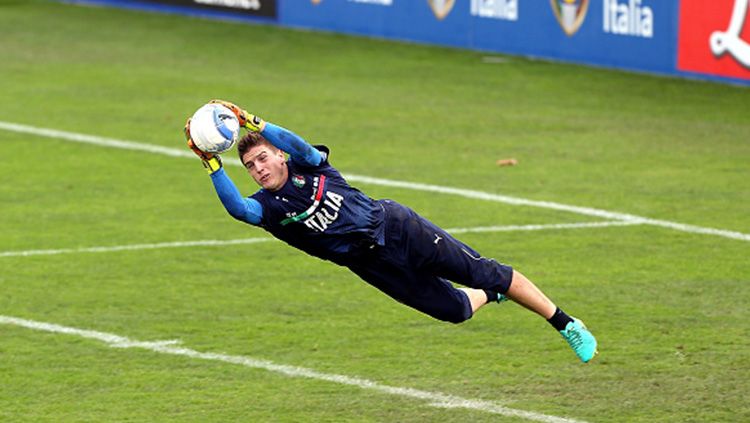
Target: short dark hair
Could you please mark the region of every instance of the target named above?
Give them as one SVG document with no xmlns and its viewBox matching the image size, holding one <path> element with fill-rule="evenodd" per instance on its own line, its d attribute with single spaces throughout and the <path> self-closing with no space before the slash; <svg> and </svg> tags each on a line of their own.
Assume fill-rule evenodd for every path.
<svg viewBox="0 0 750 423">
<path fill-rule="evenodd" d="M 271 147 L 273 151 L 279 150 L 274 146 L 259 133 L 257 132 L 249 132 L 241 138 L 239 142 L 237 147 L 240 160 L 241 161 L 244 154 L 251 149 L 257 146 L 261 145 L 266 144 Z"/>
</svg>

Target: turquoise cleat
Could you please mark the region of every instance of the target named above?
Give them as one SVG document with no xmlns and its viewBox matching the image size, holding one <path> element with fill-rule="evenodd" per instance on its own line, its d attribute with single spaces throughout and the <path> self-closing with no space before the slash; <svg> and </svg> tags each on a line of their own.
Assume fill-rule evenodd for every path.
<svg viewBox="0 0 750 423">
<path fill-rule="evenodd" d="M 597 341 L 581 320 L 574 318 L 572 322 L 568 323 L 565 329 L 559 332 L 568 343 L 582 362 L 587 363 L 598 353 L 597 348 Z"/>
</svg>

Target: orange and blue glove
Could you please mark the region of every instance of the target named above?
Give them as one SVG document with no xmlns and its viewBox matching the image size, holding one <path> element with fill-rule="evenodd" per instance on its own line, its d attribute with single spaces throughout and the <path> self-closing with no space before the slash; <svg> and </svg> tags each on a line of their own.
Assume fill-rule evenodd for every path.
<svg viewBox="0 0 750 423">
<path fill-rule="evenodd" d="M 215 99 L 210 101 L 210 103 L 220 104 L 230 109 L 238 119 L 240 126 L 254 132 L 261 132 L 265 127 L 266 122 L 259 117 L 249 113 L 233 103 L 223 100 Z"/>
<path fill-rule="evenodd" d="M 207 170 L 209 174 L 213 174 L 222 168 L 222 162 L 220 156 L 217 154 L 204 152 L 198 148 L 191 138 L 190 131 L 190 118 L 188 118 L 184 129 L 188 147 L 202 160 L 203 165 Z"/>
</svg>

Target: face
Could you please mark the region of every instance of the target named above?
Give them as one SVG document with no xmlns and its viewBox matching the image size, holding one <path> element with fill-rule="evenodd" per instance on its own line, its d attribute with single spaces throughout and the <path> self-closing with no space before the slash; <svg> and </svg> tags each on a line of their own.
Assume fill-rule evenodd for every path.
<svg viewBox="0 0 750 423">
<path fill-rule="evenodd" d="M 273 191 L 279 190 L 286 183 L 288 176 L 288 169 L 286 165 L 286 159 L 283 151 L 275 149 L 264 143 L 251 148 L 242 157 L 242 161 L 249 173 L 258 185 L 268 190 Z"/>
</svg>

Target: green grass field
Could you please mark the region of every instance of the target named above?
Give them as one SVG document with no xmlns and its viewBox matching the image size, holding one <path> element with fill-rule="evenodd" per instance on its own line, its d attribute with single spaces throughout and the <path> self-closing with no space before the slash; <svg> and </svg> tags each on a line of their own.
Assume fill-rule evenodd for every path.
<svg viewBox="0 0 750 423">
<path fill-rule="evenodd" d="M 46 2 L 0 0 L 0 143 L 4 156 L 0 176 L 0 422 L 110 421 L 529 421 L 530 416 L 509 416 L 508 410 L 528 411 L 544 422 L 560 417 L 590 422 L 749 421 L 750 380 L 750 89 L 515 58 L 487 64 L 482 53 L 277 28 Z M 345 174 L 441 186 L 598 209 L 691 226 L 687 230 L 654 224 L 566 229 L 465 233 L 458 236 L 481 252 L 519 268 L 568 312 L 585 320 L 600 341 L 600 357 L 583 366 L 546 322 L 512 303 L 485 308 L 466 324 L 440 323 L 394 302 L 344 269 L 307 256 L 278 242 L 89 252 L 88 248 L 268 237 L 262 230 L 233 221 L 223 210 L 198 159 L 90 144 L 6 129 L 11 123 L 159 146 L 187 153 L 181 131 L 185 118 L 210 98 L 226 98 L 333 151 L 330 161 Z M 572 212 L 357 182 L 371 197 L 401 200 L 444 228 L 599 222 L 610 220 Z M 181 340 L 180 349 L 258 360 L 371 381 L 382 387 L 409 388 L 507 407 L 497 412 L 346 384 L 146 348 L 115 348 L 91 337 L 27 328 L 10 318 L 112 334 L 143 342 Z M 256 187 L 240 167 L 228 165 L 227 170 L 246 196 Z M 733 231 L 738 237 L 696 232 L 694 227 Z M 496 167 L 497 158 L 518 158 L 516 167 Z M 23 255 L 42 250 L 65 250 L 56 254 Z"/>
</svg>

